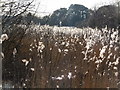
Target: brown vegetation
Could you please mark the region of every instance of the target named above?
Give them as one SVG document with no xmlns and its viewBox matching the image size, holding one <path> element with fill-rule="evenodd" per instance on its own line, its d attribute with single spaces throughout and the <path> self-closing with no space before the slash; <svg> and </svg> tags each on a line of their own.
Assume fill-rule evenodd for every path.
<svg viewBox="0 0 120 90">
<path fill-rule="evenodd" d="M 103 41 L 99 39 L 92 45 L 88 49 L 87 45 L 88 43 L 86 39 L 89 39 L 90 35 L 88 34 L 87 33 L 86 38 L 84 34 L 78 34 L 72 35 L 64 34 L 58 33 L 60 34 L 53 34 L 52 29 L 54 28 L 44 27 L 44 26 L 39 29 L 44 31 L 32 30 L 28 31 L 22 39 L 18 46 L 16 47 L 15 42 L 18 40 L 14 40 L 14 43 L 9 43 L 9 40 L 4 42 L 3 44 L 5 57 L 3 61 L 3 67 L 5 67 L 7 74 L 3 72 L 3 80 L 6 79 L 10 79 L 14 82 L 22 83 L 22 87 L 41 88 L 59 88 L 57 87 L 64 88 L 104 88 L 108 87 L 113 88 L 117 88 L 119 84 L 118 85 L 119 81 L 117 73 L 119 70 L 119 63 L 116 62 L 120 60 L 120 49 L 119 44 L 115 42 L 111 44 L 107 41 Z M 106 46 L 105 52 L 103 54 L 103 58 L 101 54 L 103 48 L 104 47 Z M 13 52 L 15 48 L 16 48 L 17 52 L 13 56 Z M 92 33 L 91 29 L 89 31 Z M 12 76 L 8 78 L 7 76 Z M 101 35 L 99 32 L 99 36 Z M 104 32 L 103 35 L 105 35 Z"/>
</svg>

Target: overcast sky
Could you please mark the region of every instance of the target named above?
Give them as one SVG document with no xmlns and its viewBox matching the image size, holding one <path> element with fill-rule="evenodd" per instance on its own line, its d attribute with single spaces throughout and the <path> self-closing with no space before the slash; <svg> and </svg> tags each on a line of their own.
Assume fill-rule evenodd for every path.
<svg viewBox="0 0 120 90">
<path fill-rule="evenodd" d="M 100 6 L 105 4 L 109 4 L 118 0 L 35 0 L 36 4 L 36 6 L 39 2 L 40 4 L 38 11 L 41 12 L 49 12 L 50 13 L 56 10 L 57 9 L 66 7 L 64 8 L 68 8 L 71 4 L 81 4 L 89 8 L 93 8 L 94 6 L 98 6 L 99 5 Z"/>
</svg>

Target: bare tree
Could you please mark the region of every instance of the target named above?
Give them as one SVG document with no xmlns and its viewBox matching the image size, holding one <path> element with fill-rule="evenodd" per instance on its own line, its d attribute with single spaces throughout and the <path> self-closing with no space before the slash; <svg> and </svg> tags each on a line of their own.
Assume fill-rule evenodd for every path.
<svg viewBox="0 0 120 90">
<path fill-rule="evenodd" d="M 18 59 L 17 55 L 15 55 L 15 51 L 16 53 L 19 47 L 20 49 L 21 43 L 21 39 L 22 41 L 23 37 L 25 37 L 26 30 L 30 27 L 30 23 L 29 22 L 29 26 L 24 19 L 24 16 L 28 14 L 27 13 L 31 12 L 33 5 L 32 4 L 34 0 L 30 1 L 32 0 L 16 0 L 18 1 L 14 0 L 9 0 L 11 1 L 5 2 L 2 4 L 2 33 L 4 33 L 8 35 L 9 39 L 3 42 L 2 45 L 2 52 L 4 53 L 4 57 L 2 63 L 2 70 L 3 74 L 2 79 L 3 77 L 3 82 L 6 81 L 10 80 L 15 83 L 17 83 L 22 80 L 21 79 L 25 77 L 25 68 Z"/>
</svg>

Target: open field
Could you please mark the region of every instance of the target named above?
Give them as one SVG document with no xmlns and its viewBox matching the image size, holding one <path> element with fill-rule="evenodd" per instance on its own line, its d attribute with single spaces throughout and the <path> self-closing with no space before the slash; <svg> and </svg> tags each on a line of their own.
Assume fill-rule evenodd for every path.
<svg viewBox="0 0 120 90">
<path fill-rule="evenodd" d="M 87 28 L 79 29 L 81 28 L 67 27 L 61 27 L 53 26 L 55 27 L 45 26 L 36 26 L 28 29 L 18 45 L 19 36 L 20 34 L 21 36 L 21 31 L 19 32 L 17 36 L 18 38 L 10 38 L 3 43 L 3 52 L 5 57 L 3 59 L 3 80 L 7 81 L 8 80 L 13 81 L 13 83 L 19 83 L 21 87 L 42 88 L 108 88 L 106 87 L 115 88 L 120 87 L 120 62 L 119 64 L 120 58 L 120 38 L 118 35 L 118 30 L 107 30 L 107 28 L 102 29 L 102 30 Z M 9 41 L 9 45 L 7 44 Z"/>
</svg>

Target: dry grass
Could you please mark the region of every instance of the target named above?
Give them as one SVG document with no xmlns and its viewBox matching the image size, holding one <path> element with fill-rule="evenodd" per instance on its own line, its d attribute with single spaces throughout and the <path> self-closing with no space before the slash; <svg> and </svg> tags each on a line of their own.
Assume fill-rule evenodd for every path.
<svg viewBox="0 0 120 90">
<path fill-rule="evenodd" d="M 102 32 L 99 30 L 94 30 L 90 28 L 86 28 L 82 30 L 77 28 L 62 28 L 54 27 L 42 26 L 40 27 L 35 29 L 35 28 L 28 31 L 27 32 L 25 36 L 22 40 L 19 46 L 19 48 L 17 48 L 16 58 L 19 62 L 21 64 L 25 67 L 21 68 L 24 69 L 25 73 L 24 78 L 20 78 L 20 83 L 21 81 L 24 86 L 25 87 L 40 88 L 57 88 L 55 87 L 64 88 L 104 88 L 108 87 L 113 88 L 117 88 L 119 85 L 119 68 L 120 52 L 120 48 L 118 38 L 117 39 L 118 34 L 114 34 L 111 30 L 110 34 L 106 29 L 101 30 L 104 32 Z M 22 61 L 23 59 L 27 60 L 23 63 Z M 67 34 L 61 31 L 65 31 L 66 30 Z M 26 65 L 27 61 L 29 63 Z M 69 33 L 67 31 L 68 29 Z M 55 32 L 58 31 L 60 32 Z"/>
</svg>

